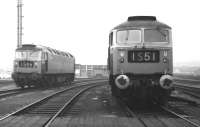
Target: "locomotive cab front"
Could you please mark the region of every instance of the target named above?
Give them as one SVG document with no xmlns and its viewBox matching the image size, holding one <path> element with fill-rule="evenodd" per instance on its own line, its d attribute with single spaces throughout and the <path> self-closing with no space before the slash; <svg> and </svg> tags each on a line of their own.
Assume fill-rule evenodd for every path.
<svg viewBox="0 0 200 127">
<path fill-rule="evenodd" d="M 44 69 L 43 69 L 46 63 L 45 60 L 46 62 L 47 55 L 45 54 L 44 53 L 41 48 L 37 48 L 35 45 L 31 45 L 27 44 L 28 45 L 23 45 L 23 46 L 17 49 L 16 50 L 14 64 L 14 71 L 12 75 L 12 77 L 15 81 L 18 86 L 23 87 L 27 84 L 33 81 L 34 80 L 36 81 L 41 78 L 41 73 L 44 73 Z"/>
<path fill-rule="evenodd" d="M 112 90 L 113 93 L 117 91 L 130 91 L 130 93 L 135 93 L 136 96 L 143 96 L 151 90 L 151 94 L 154 92 L 167 91 L 173 87 L 172 82 L 172 45 L 171 28 L 164 24 L 157 21 L 155 17 L 137 16 L 135 17 L 130 17 L 127 22 L 121 24 L 113 29 L 110 34 L 109 41 L 108 62 L 110 74 L 110 78 L 109 78 Z M 138 93 L 139 89 L 142 90 Z"/>
</svg>

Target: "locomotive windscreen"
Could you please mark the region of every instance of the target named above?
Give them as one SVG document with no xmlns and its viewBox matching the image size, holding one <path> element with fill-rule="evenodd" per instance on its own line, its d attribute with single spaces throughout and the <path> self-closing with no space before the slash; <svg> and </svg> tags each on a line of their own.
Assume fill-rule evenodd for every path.
<svg viewBox="0 0 200 127">
<path fill-rule="evenodd" d="M 117 43 L 140 43 L 141 41 L 141 30 L 121 30 L 117 32 Z"/>
<path fill-rule="evenodd" d="M 39 50 L 35 51 L 30 50 L 29 52 L 29 50 L 21 51 L 17 50 L 19 51 L 16 51 L 15 59 L 16 57 L 16 59 L 25 60 L 41 60 L 41 51 L 37 51 Z"/>
<path fill-rule="evenodd" d="M 144 44 L 146 42 L 161 42 L 161 43 L 165 42 L 169 42 L 169 32 L 168 30 L 156 29 L 144 29 L 144 33 L 143 34 L 142 30 L 132 29 L 134 30 L 121 30 L 117 31 L 117 43 L 141 43 L 142 40 L 144 40 Z M 141 38 L 144 37 L 144 39 Z M 141 35 L 144 34 L 143 36 Z"/>
<path fill-rule="evenodd" d="M 169 32 L 167 30 L 155 29 L 145 29 L 144 32 L 144 42 L 168 42 L 169 40 Z"/>
</svg>

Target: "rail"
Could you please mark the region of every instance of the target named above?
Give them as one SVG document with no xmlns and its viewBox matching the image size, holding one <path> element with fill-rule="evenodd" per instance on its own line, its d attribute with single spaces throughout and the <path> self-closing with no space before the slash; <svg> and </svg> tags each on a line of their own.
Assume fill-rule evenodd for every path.
<svg viewBox="0 0 200 127">
<path fill-rule="evenodd" d="M 77 93 L 68 101 L 64 104 L 65 105 L 61 107 L 63 108 L 59 108 L 61 109 L 47 121 L 43 126 L 44 127 L 49 127 L 54 120 L 61 114 L 64 110 L 65 109 L 68 107 L 70 107 L 70 103 L 71 105 L 73 101 L 77 99 L 75 98 L 77 98 L 83 93 L 89 89 L 91 89 L 91 88 L 99 86 L 100 85 L 93 85 L 95 86 L 90 86 L 83 89 Z"/>
<path fill-rule="evenodd" d="M 87 81 L 96 80 L 100 80 L 105 79 L 107 78 L 75 78 L 74 82 Z M 5 84 L 14 83 L 14 80 L 11 79 L 5 80 L 0 79 L 0 84 Z"/>
<path fill-rule="evenodd" d="M 184 117 L 184 116 L 177 113 L 163 106 L 160 106 L 162 109 L 166 111 L 179 118 L 187 122 L 196 127 L 200 127 L 200 125 L 195 122 L 192 121 Z"/>
<path fill-rule="evenodd" d="M 174 80 L 179 82 L 192 83 L 194 84 L 199 83 L 200 85 L 200 80 L 188 79 L 186 79 L 175 77 Z"/>
<path fill-rule="evenodd" d="M 85 83 L 81 85 L 76 86 L 72 86 L 60 91 L 54 93 L 50 95 L 36 101 L 32 103 L 21 108 L 16 111 L 6 115 L 7 116 L 2 116 L 4 117 L 0 118 L 0 122 L 1 121 L 8 118 L 9 117 L 15 115 L 28 109 L 29 108 L 41 103 L 51 98 L 52 98 L 57 95 L 61 94 L 65 92 L 73 89 L 76 88 L 83 86 L 89 86 L 93 87 L 96 85 L 92 85 L 92 84 L 100 82 L 105 82 L 103 81 L 95 81 L 93 82 Z"/>
</svg>

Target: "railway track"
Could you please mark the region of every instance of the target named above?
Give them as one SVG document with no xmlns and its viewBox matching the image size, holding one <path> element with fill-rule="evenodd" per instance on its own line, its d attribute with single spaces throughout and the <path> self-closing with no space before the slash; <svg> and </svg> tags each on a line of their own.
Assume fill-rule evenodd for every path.
<svg viewBox="0 0 200 127">
<path fill-rule="evenodd" d="M 33 87 L 29 88 L 22 88 L 24 89 L 19 88 L 4 90 L 0 90 L 0 94 L 10 92 L 23 90 L 30 89 L 39 89 L 36 87 Z M 94 81 L 98 81 L 105 80 L 107 79 L 94 79 L 90 78 L 92 79 L 77 79 L 71 83 L 73 84 L 83 82 Z M 57 87 L 59 86 L 54 86 Z M 46 88 L 48 87 L 43 87 Z M 61 84 L 61 86 L 62 86 L 62 85 Z M 52 86 L 52 88 L 53 88 L 53 87 Z"/>
<path fill-rule="evenodd" d="M 179 118 L 187 122 L 194 127 L 200 127 L 200 124 L 197 123 L 191 120 L 184 116 L 188 116 L 186 115 L 181 115 L 167 108 L 168 107 L 161 106 L 161 108 L 167 112 L 171 113 L 172 114 L 178 118 Z"/>
<path fill-rule="evenodd" d="M 34 118 L 35 114 L 37 116 L 47 116 L 44 118 L 46 118 L 40 126 L 48 127 L 54 119 L 55 119 L 68 107 L 77 99 L 80 95 L 89 89 L 97 86 L 102 85 L 103 81 L 93 81 L 95 82 L 85 83 L 84 84 L 77 86 L 73 86 L 57 92 L 41 99 L 20 109 L 1 118 L 0 119 L 0 127 L 2 122 L 3 126 L 5 124 L 4 121 L 6 121 L 10 119 L 14 119 L 21 116 L 31 116 L 31 118 Z M 100 83 L 101 84 L 96 84 L 96 83 Z M 31 119 L 28 120 L 31 121 Z M 24 123 L 26 123 L 25 120 Z"/>
<path fill-rule="evenodd" d="M 135 108 L 135 106 L 132 107 L 131 105 L 127 106 L 128 105 L 122 102 L 124 101 L 120 101 L 120 102 L 127 111 L 127 116 L 130 117 L 136 118 L 140 123 L 140 126 L 149 127 L 157 127 L 168 127 L 175 126 L 180 127 L 184 126 L 191 127 L 200 127 L 200 122 L 199 115 L 190 115 L 193 114 L 200 114 L 196 112 L 200 112 L 200 108 L 198 106 L 194 109 L 189 111 L 188 110 L 193 107 L 188 107 L 184 109 L 175 108 L 177 109 L 176 111 L 164 106 L 159 106 L 158 104 L 154 103 L 153 110 L 156 110 L 154 111 L 153 112 L 151 108 L 148 109 L 142 109 L 141 111 L 141 106 L 138 110 L 138 107 Z M 188 84 L 182 84 L 185 80 L 182 81 L 181 79 L 178 79 L 182 82 L 177 82 L 175 83 L 175 87 L 183 92 L 196 98 L 200 99 L 200 88 L 196 87 L 192 87 L 194 86 L 194 82 L 199 84 L 199 80 L 190 80 L 185 83 L 193 83 L 192 85 Z M 186 113 L 179 113 L 177 110 L 186 110 L 189 112 L 190 112 L 189 115 Z M 154 109 L 156 106 L 157 108 L 158 109 Z M 172 119 L 173 120 L 168 120 L 168 119 Z M 171 124 L 170 121 L 173 121 Z M 198 109 L 197 111 L 196 109 L 197 107 Z M 182 102 L 185 103 L 185 102 L 186 101 Z M 145 110 L 146 110 L 148 111 L 146 112 Z M 164 118 L 161 117 L 165 116 L 164 117 Z M 165 119 L 168 118 L 167 120 Z M 150 117 L 150 121 L 149 119 Z"/>
<path fill-rule="evenodd" d="M 151 126 L 160 127 L 168 127 L 175 126 L 180 127 L 184 126 L 191 127 L 200 127 L 200 123 L 197 123 L 189 119 L 188 115 L 186 114 L 184 115 L 183 113 L 182 115 L 164 106 L 162 106 L 155 104 L 153 107 L 153 109 L 149 108 L 150 109 L 140 109 L 140 107 L 138 112 L 138 107 L 135 108 L 134 106 L 132 107 L 128 106 L 120 101 L 120 102 L 127 111 L 127 115 L 137 119 L 141 124 L 142 126 L 147 127 L 153 127 Z M 172 121 L 168 121 L 170 118 L 171 120 Z M 165 118 L 166 116 L 167 118 L 167 119 Z M 150 118 L 150 120 L 147 119 Z M 172 119 L 174 119 L 174 122 L 173 120 Z M 172 122 L 174 123 L 169 123 Z"/>
<path fill-rule="evenodd" d="M 175 88 L 183 92 L 184 93 L 185 93 L 199 99 L 200 97 L 200 88 L 196 87 L 193 87 L 188 84 L 189 85 L 181 85 L 180 83 L 176 83 L 175 86 Z"/>
<path fill-rule="evenodd" d="M 188 79 L 175 77 L 175 79 L 174 79 L 176 82 L 183 83 L 195 84 L 199 84 L 200 82 L 200 80 L 192 79 Z"/>
<path fill-rule="evenodd" d="M 24 121 L 18 124 L 18 126 L 23 125 L 23 122 L 31 125 L 38 126 L 50 126 L 52 122 L 56 122 L 54 120 L 59 117 L 59 119 L 62 119 L 62 114 L 65 109 L 65 111 L 74 104 L 74 100 L 78 99 L 76 98 L 82 96 L 77 94 L 80 92 L 84 92 L 83 88 L 84 89 L 90 89 L 87 84 L 90 84 L 87 82 L 84 84 L 86 85 L 81 88 L 78 87 L 80 86 L 69 87 L 65 96 L 64 92 L 57 96 L 61 96 L 65 98 L 64 100 L 55 99 L 56 97 L 50 97 L 45 100 L 41 102 L 37 101 L 39 103 L 35 104 L 29 106 L 31 107 L 26 106 L 22 111 L 17 111 L 6 116 L 3 116 L 7 118 L 0 118 L 0 126 L 5 126 L 10 122 L 11 122 L 10 126 L 14 126 L 16 122 L 25 119 Z M 188 116 L 189 115 L 185 115 L 178 113 L 177 113 L 167 107 L 159 107 L 157 106 L 158 109 L 153 109 L 156 111 L 150 112 L 138 112 L 137 109 L 126 108 L 127 112 L 127 119 L 132 118 L 136 118 L 140 123 L 141 127 L 170 127 L 178 125 L 177 127 L 187 126 L 190 127 L 200 127 L 200 124 L 193 121 L 187 118 Z M 170 120 L 166 120 L 162 117 L 166 117 L 166 119 L 172 119 L 175 124 L 171 123 L 170 124 Z M 90 83 L 97 83 L 92 81 L 91 81 Z M 104 80 L 99 80 L 100 83 Z M 71 98 L 74 96 L 74 99 Z M 76 94 L 77 97 L 75 97 Z"/>
<path fill-rule="evenodd" d="M 200 80 L 192 79 L 186 79 L 175 77 L 174 81 L 175 79 L 174 85 L 177 90 L 179 90 L 184 93 L 193 97 L 197 99 L 200 99 L 200 85 L 199 87 L 200 83 Z"/>
<path fill-rule="evenodd" d="M 0 91 L 0 98 L 2 98 L 14 95 L 20 94 L 25 92 L 29 92 L 35 90 L 44 90 L 57 88 L 62 87 L 66 87 L 66 85 L 60 85 L 62 86 L 58 86 L 47 88 L 48 87 L 40 88 L 35 87 L 27 88 L 22 88 L 24 89 L 18 88 L 14 89 L 4 90 Z M 90 81 L 100 81 L 104 79 L 85 79 L 83 80 L 77 80 L 72 83 L 72 85 L 75 85 L 77 83 L 81 83 L 82 81 L 82 83 Z"/>
<path fill-rule="evenodd" d="M 0 98 L 4 98 L 10 96 L 19 94 L 31 91 L 36 90 L 35 88 L 28 88 L 22 89 L 18 88 L 16 89 L 12 89 L 8 90 L 0 91 Z"/>
</svg>

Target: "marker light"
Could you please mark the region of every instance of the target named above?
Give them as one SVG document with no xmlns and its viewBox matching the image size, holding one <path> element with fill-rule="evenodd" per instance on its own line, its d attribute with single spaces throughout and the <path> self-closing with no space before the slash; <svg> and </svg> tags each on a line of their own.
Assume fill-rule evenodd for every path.
<svg viewBox="0 0 200 127">
<path fill-rule="evenodd" d="M 37 68 L 38 67 L 38 63 L 36 62 L 34 62 L 34 67 Z"/>
<path fill-rule="evenodd" d="M 123 50 L 119 50 L 119 57 L 120 55 L 119 61 L 120 63 L 124 63 L 125 59 L 124 60 L 125 55 L 125 51 Z"/>
<path fill-rule="evenodd" d="M 120 63 L 124 63 L 124 58 L 120 58 L 119 61 Z"/>
<path fill-rule="evenodd" d="M 15 67 L 19 66 L 18 65 L 18 62 L 16 60 L 15 62 Z"/>
<path fill-rule="evenodd" d="M 164 57 L 167 57 L 168 54 L 167 51 L 164 51 Z"/>
<path fill-rule="evenodd" d="M 168 61 L 168 59 L 167 58 L 163 58 L 163 63 L 167 63 Z"/>
<path fill-rule="evenodd" d="M 119 51 L 119 53 L 120 57 L 124 57 L 125 55 L 125 51 Z"/>
</svg>

